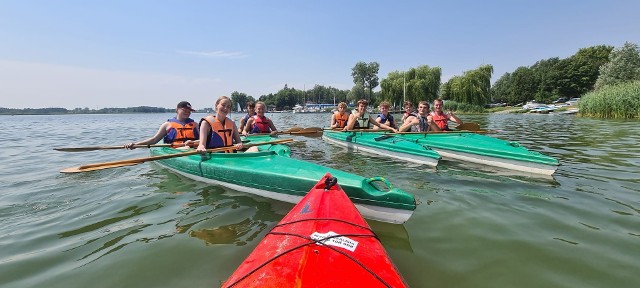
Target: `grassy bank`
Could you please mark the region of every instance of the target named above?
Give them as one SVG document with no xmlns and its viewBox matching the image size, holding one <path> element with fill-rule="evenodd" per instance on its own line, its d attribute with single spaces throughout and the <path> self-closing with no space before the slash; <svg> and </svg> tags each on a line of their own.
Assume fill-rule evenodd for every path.
<svg viewBox="0 0 640 288">
<path fill-rule="evenodd" d="M 615 118 L 619 119 L 640 118 L 640 80 L 635 82 L 625 83 L 613 86 L 607 86 L 595 91 L 585 94 L 579 103 L 580 113 L 581 116 L 601 118 Z"/>
</svg>

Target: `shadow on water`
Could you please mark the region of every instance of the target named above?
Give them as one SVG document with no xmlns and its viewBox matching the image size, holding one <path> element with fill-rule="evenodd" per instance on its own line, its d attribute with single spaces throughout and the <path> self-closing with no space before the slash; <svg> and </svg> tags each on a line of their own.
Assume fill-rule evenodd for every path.
<svg viewBox="0 0 640 288">
<path fill-rule="evenodd" d="M 89 260 L 85 265 L 117 251 L 130 244 L 156 241 L 182 234 L 202 240 L 207 245 L 229 244 L 242 246 L 254 240 L 266 229 L 275 225 L 285 214 L 276 212 L 269 201 L 259 201 L 260 197 L 237 195 L 235 191 L 219 186 L 202 184 L 160 168 L 146 173 L 141 176 L 157 180 L 146 186 L 152 189 L 142 197 L 138 197 L 136 203 L 118 211 L 106 218 L 99 216 L 100 220 L 78 228 L 58 233 L 59 238 L 80 237 L 85 240 L 64 252 L 75 250 L 76 254 L 84 255 L 77 260 Z"/>
</svg>

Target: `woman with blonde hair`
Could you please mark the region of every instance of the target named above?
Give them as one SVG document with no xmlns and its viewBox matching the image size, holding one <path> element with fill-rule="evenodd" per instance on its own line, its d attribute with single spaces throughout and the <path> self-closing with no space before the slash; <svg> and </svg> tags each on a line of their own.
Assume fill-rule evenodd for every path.
<svg viewBox="0 0 640 288">
<path fill-rule="evenodd" d="M 243 145 L 235 123 L 227 116 L 231 111 L 232 107 L 232 103 L 230 98 L 226 96 L 220 96 L 217 100 L 214 107 L 216 114 L 207 116 L 200 121 L 200 141 L 197 150 L 203 152 L 208 149 L 231 146 L 234 145 L 236 150 L 241 150 Z"/>
</svg>

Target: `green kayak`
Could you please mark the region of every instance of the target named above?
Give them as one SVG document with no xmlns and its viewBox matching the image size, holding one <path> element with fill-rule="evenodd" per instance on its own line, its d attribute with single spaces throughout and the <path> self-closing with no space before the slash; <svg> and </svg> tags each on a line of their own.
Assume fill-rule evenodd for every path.
<svg viewBox="0 0 640 288">
<path fill-rule="evenodd" d="M 423 144 L 438 152 L 445 159 L 454 159 L 529 173 L 551 175 L 557 170 L 559 163 L 557 159 L 534 151 L 530 151 L 516 142 L 511 142 L 479 134 L 465 132 L 461 133 L 453 132 L 445 133 L 419 133 L 397 134 L 388 134 L 391 139 L 403 139 L 407 142 Z"/>
<path fill-rule="evenodd" d="M 179 157 L 156 161 L 160 165 L 183 176 L 200 181 L 223 186 L 236 190 L 291 203 L 296 203 L 328 172 L 337 178 L 341 186 L 365 218 L 392 223 L 403 223 L 408 220 L 416 208 L 416 204 L 413 195 L 394 187 L 386 180 L 380 177 L 368 178 L 289 157 L 290 153 L 289 146 L 279 144 L 258 146 L 260 151 L 251 153 L 210 153 L 204 156 L 198 155 Z M 178 153 L 184 151 L 163 147 L 150 149 L 152 156 Z M 248 137 L 249 141 L 254 143 L 264 140 L 259 137 Z"/>
<path fill-rule="evenodd" d="M 422 144 L 408 141 L 397 141 L 400 139 L 393 137 L 388 138 L 380 136 L 385 132 L 375 132 L 371 131 L 357 132 L 348 132 L 325 130 L 322 138 L 327 142 L 347 147 L 356 151 L 361 151 L 369 153 L 393 158 L 408 162 L 423 164 L 436 167 L 441 157 L 438 153 L 427 146 Z"/>
</svg>

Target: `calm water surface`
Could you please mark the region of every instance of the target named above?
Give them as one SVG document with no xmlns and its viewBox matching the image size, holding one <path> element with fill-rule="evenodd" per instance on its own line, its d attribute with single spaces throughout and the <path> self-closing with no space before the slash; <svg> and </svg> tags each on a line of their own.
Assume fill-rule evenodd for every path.
<svg viewBox="0 0 640 288">
<path fill-rule="evenodd" d="M 415 287 L 638 287 L 640 280 L 640 123 L 636 121 L 593 120 L 563 115 L 493 115 L 465 116 L 484 127 L 501 131 L 491 136 L 511 141 L 517 141 L 529 148 L 558 158 L 562 164 L 554 176 L 547 178 L 531 177 L 469 164 L 442 161 L 437 170 L 368 155 L 355 155 L 342 148 L 329 145 L 316 138 L 297 137 L 292 146 L 293 157 L 367 176 L 384 176 L 397 186 L 415 195 L 420 204 L 411 219 L 402 226 L 369 221 L 410 286 Z M 128 115 L 0 116 L 0 125 L 5 128 L 5 140 L 0 147 L 0 265 L 0 287 L 218 287 L 253 249 L 262 238 L 288 211 L 292 205 L 190 180 L 148 163 L 129 167 L 78 174 L 59 174 L 60 169 L 84 164 L 148 156 L 146 149 L 69 153 L 53 151 L 53 147 L 117 145 L 151 136 L 170 114 Z M 330 114 L 270 114 L 276 126 L 285 129 L 294 126 L 327 126 Z"/>
</svg>

